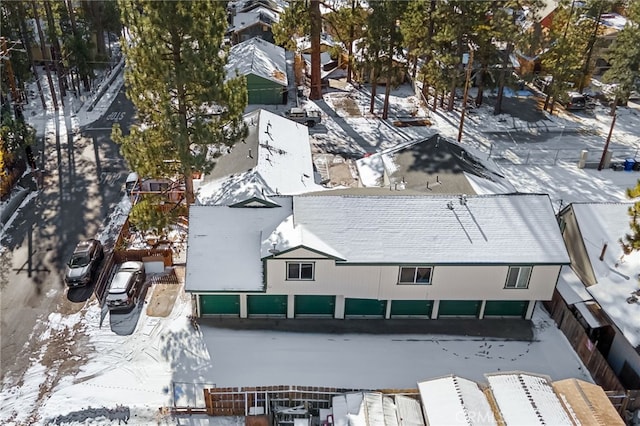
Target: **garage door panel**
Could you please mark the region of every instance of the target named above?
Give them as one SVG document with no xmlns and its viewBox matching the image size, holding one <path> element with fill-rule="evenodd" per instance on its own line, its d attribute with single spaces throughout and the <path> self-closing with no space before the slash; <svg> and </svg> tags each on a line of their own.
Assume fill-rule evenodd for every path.
<svg viewBox="0 0 640 426">
<path fill-rule="evenodd" d="M 227 315 L 240 316 L 240 306 L 239 295 L 200 295 L 200 309 L 201 315 Z"/>
<path fill-rule="evenodd" d="M 315 317 L 334 317 L 335 307 L 335 296 L 315 295 L 296 295 L 294 300 L 295 306 L 294 310 L 296 317 L 312 316 Z"/>
<path fill-rule="evenodd" d="M 422 318 L 431 316 L 433 305 L 433 301 L 423 300 L 395 300 L 391 302 L 391 317 L 420 317 Z"/>
<path fill-rule="evenodd" d="M 448 316 L 459 317 L 478 317 L 481 305 L 481 301 L 455 300 L 441 300 L 439 306 L 438 317 Z"/>
<path fill-rule="evenodd" d="M 374 299 L 355 299 L 347 298 L 345 301 L 345 317 L 351 316 L 352 317 L 373 317 L 384 318 L 386 313 L 386 301 L 382 301 Z"/>
<path fill-rule="evenodd" d="M 528 307 L 529 301 L 486 301 L 485 307 L 484 316 L 515 317 L 524 317 Z"/>
<path fill-rule="evenodd" d="M 286 316 L 287 312 L 287 295 L 249 295 L 247 298 L 247 310 L 248 316 Z"/>
</svg>

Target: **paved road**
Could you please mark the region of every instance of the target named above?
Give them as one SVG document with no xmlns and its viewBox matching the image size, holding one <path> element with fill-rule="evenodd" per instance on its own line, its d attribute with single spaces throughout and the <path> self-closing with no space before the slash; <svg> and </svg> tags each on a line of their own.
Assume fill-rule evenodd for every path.
<svg viewBox="0 0 640 426">
<path fill-rule="evenodd" d="M 79 240 L 95 236 L 122 196 L 122 188 L 127 170 L 117 147 L 110 139 L 110 124 L 119 120 L 127 129 L 133 119 L 134 107 L 121 93 L 101 119 L 77 132 L 63 130 L 72 128 L 72 118 L 60 116 L 56 117 L 57 129 L 39 141 L 38 157 L 39 167 L 46 170 L 41 189 L 21 211 L 11 227 L 6 232 L 2 244 L 7 247 L 0 259 L 0 286 L 1 296 L 0 333 L 1 337 L 0 374 L 3 379 L 20 377 L 28 364 L 29 357 L 38 352 L 37 343 L 30 335 L 39 333 L 38 321 L 47 319 L 51 312 L 71 313 L 79 311 L 91 294 L 90 290 L 68 298 L 63 280 L 64 265 Z M 74 303 L 68 299 L 80 300 Z"/>
</svg>

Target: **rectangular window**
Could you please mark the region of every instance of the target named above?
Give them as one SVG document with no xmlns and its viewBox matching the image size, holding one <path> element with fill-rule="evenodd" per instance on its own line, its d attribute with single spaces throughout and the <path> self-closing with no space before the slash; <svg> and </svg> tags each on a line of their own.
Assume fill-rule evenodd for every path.
<svg viewBox="0 0 640 426">
<path fill-rule="evenodd" d="M 528 288 L 529 280 L 531 273 L 532 268 L 529 266 L 521 266 L 517 267 L 510 267 L 509 270 L 506 283 L 505 288 L 520 289 L 524 289 Z"/>
<path fill-rule="evenodd" d="M 401 284 L 431 284 L 432 267 L 400 267 L 399 282 Z"/>
<path fill-rule="evenodd" d="M 287 262 L 287 280 L 314 280 L 314 263 L 310 262 Z"/>
</svg>

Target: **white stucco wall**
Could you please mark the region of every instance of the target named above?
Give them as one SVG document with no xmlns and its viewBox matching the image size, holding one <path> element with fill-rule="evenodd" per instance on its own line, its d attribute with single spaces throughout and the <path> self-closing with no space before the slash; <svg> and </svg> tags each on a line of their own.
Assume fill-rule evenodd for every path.
<svg viewBox="0 0 640 426">
<path fill-rule="evenodd" d="M 434 267 L 431 285 L 398 285 L 399 265 L 339 265 L 334 260 L 320 257 L 317 253 L 305 250 L 297 250 L 267 261 L 267 293 L 276 294 L 299 294 L 340 295 L 350 298 L 367 298 L 383 300 L 444 300 L 448 299 L 465 300 L 551 300 L 561 266 L 549 265 L 534 266 L 528 289 L 504 289 L 509 266 L 458 265 Z M 315 264 L 313 281 L 286 281 L 286 262 L 293 260 L 310 260 Z"/>
</svg>

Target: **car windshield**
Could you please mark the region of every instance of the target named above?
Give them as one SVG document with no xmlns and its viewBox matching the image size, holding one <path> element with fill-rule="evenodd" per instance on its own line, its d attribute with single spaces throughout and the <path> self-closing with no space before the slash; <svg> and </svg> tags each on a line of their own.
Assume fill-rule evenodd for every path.
<svg viewBox="0 0 640 426">
<path fill-rule="evenodd" d="M 76 254 L 78 255 L 73 255 L 71 259 L 69 260 L 68 265 L 69 267 L 74 268 L 84 267 L 88 265 L 90 261 L 89 255 L 85 254 Z"/>
</svg>

